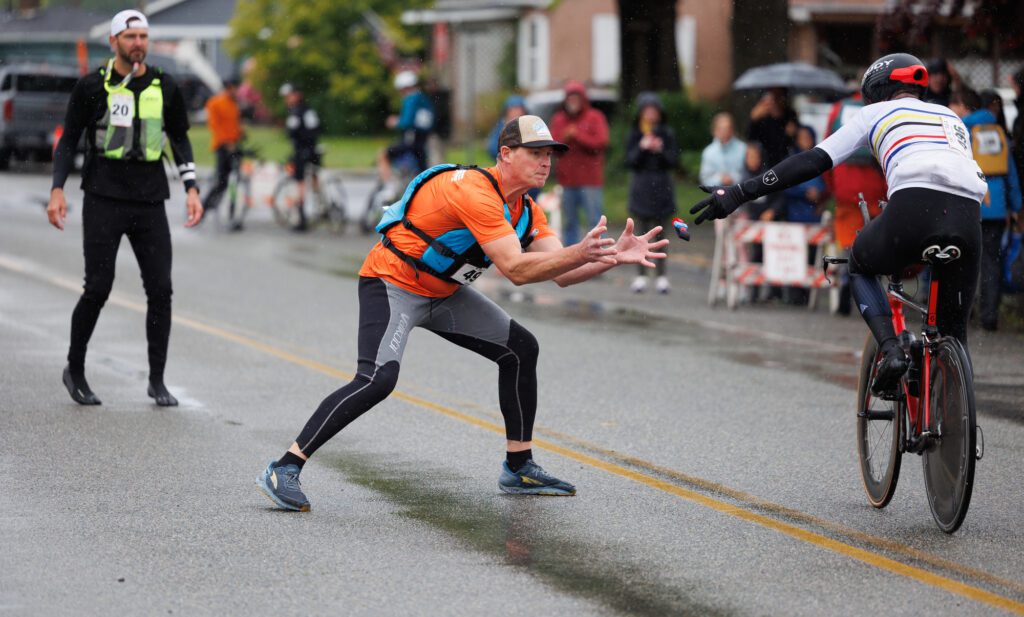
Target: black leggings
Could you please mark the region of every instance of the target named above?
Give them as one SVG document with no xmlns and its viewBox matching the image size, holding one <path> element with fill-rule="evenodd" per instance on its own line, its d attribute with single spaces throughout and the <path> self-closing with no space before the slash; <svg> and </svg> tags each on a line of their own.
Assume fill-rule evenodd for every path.
<svg viewBox="0 0 1024 617">
<path fill-rule="evenodd" d="M 230 148 L 226 145 L 222 145 L 216 149 L 216 180 L 203 203 L 204 210 L 210 211 L 217 208 L 229 185 L 230 174 L 235 166 L 239 164 L 240 155 L 236 149 Z"/>
<path fill-rule="evenodd" d="M 920 262 L 923 250 L 936 243 L 942 247 L 954 244 L 962 250 L 958 260 L 933 268 L 933 276 L 940 282 L 937 309 L 937 327 L 942 334 L 954 336 L 967 348 L 967 321 L 978 283 L 981 247 L 980 204 L 970 199 L 926 188 L 910 188 L 894 192 L 884 212 L 863 228 L 853 244 L 850 268 L 852 295 L 875 338 L 880 344 L 895 336 L 891 321 L 891 311 L 885 294 L 876 276 L 896 274 L 908 266 Z"/>
<path fill-rule="evenodd" d="M 147 300 L 146 328 L 151 381 L 163 381 L 171 323 L 171 269 L 172 255 L 170 231 L 163 203 L 133 202 L 113 200 L 85 193 L 83 209 L 83 228 L 85 272 L 84 291 L 72 315 L 68 363 L 73 374 L 83 373 L 87 347 L 100 313 L 110 293 L 114 280 L 116 258 L 122 235 L 127 235 L 139 265 Z"/>
<path fill-rule="evenodd" d="M 447 298 L 433 299 L 410 293 L 380 279 L 363 277 L 359 284 L 360 311 L 358 341 L 358 367 L 355 379 L 325 398 L 307 422 L 296 441 L 304 455 L 309 456 L 347 425 L 390 395 L 397 383 L 401 360 L 411 329 L 421 326 L 456 344 L 496 362 L 499 368 L 499 403 L 505 422 L 507 440 L 531 441 L 537 403 L 536 368 L 539 350 L 535 337 L 486 297 L 470 288 L 463 288 Z M 444 366 L 437 366 L 435 370 L 444 371 Z"/>
</svg>

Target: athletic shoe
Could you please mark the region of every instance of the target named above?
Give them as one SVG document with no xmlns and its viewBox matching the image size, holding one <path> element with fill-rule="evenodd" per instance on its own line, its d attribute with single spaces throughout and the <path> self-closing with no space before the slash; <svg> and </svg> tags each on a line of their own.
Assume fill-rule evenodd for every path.
<svg viewBox="0 0 1024 617">
<path fill-rule="evenodd" d="M 909 358 L 898 344 L 893 344 L 879 361 L 874 381 L 871 386 L 872 393 L 883 398 L 893 398 L 899 396 L 898 387 L 900 379 L 907 371 L 909 367 Z"/>
<path fill-rule="evenodd" d="M 279 507 L 288 510 L 303 512 L 310 512 L 310 503 L 302 491 L 299 476 L 301 469 L 296 465 L 276 466 L 277 461 L 271 461 L 257 480 L 257 484 L 264 494 Z"/>
<path fill-rule="evenodd" d="M 631 291 L 638 294 L 642 293 L 645 291 L 647 284 L 647 277 L 641 275 L 636 277 L 633 281 L 630 287 Z"/>
<path fill-rule="evenodd" d="M 576 494 L 576 489 L 574 485 L 551 476 L 530 458 L 517 472 L 513 472 L 506 461 L 503 465 L 498 485 L 501 491 L 512 494 L 519 494 L 553 496 L 571 496 Z"/>
<path fill-rule="evenodd" d="M 670 285 L 669 281 L 666 276 L 658 276 L 655 283 L 656 291 L 660 294 L 668 294 L 670 291 Z"/>
<path fill-rule="evenodd" d="M 79 379 L 74 379 L 71 374 L 69 367 L 65 367 L 62 376 L 62 380 L 69 394 L 74 401 L 82 405 L 100 405 L 101 401 L 91 390 L 83 375 Z"/>
</svg>

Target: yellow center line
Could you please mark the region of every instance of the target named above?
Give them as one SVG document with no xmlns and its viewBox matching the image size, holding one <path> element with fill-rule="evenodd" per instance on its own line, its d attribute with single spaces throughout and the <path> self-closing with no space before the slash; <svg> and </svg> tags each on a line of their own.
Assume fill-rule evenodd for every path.
<svg viewBox="0 0 1024 617">
<path fill-rule="evenodd" d="M 812 545 L 843 555 L 869 565 L 1015 614 L 1024 615 L 1024 603 L 884 556 L 755 512 L 748 509 L 628 468 L 546 440 L 534 439 L 533 445 L 588 466 L 638 483 L 662 492 L 676 496 L 705 507 L 779 532 Z M 238 344 L 294 364 L 343 380 L 351 380 L 353 375 L 326 364 L 205 323 L 193 318 L 174 316 L 174 322 L 191 329 Z M 391 396 L 408 403 L 485 430 L 504 436 L 504 426 L 456 410 L 410 394 L 395 390 Z M 80 290 L 79 284 L 63 278 L 33 272 L 19 264 L 0 256 L 0 266 L 73 291 Z M 145 305 L 112 295 L 108 302 L 138 312 L 145 312 Z"/>
</svg>

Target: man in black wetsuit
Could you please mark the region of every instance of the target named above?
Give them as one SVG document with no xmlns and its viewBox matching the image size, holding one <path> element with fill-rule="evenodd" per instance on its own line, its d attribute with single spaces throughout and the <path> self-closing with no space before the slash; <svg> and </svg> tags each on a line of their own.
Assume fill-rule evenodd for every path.
<svg viewBox="0 0 1024 617">
<path fill-rule="evenodd" d="M 73 400 L 83 405 L 101 404 L 84 377 L 86 348 L 114 280 L 116 256 L 122 235 L 127 235 L 141 270 L 147 301 L 146 327 L 150 368 L 148 394 L 160 407 L 179 404 L 164 385 L 164 372 L 171 322 L 171 239 L 164 204 L 170 193 L 162 161 L 165 137 L 170 143 L 187 195 L 187 228 L 199 223 L 203 211 L 195 181 L 195 166 L 187 133 L 189 126 L 183 96 L 172 77 L 144 63 L 148 48 L 148 23 L 143 13 L 126 9 L 113 17 L 109 42 L 115 55 L 103 67 L 79 79 L 71 95 L 62 136 L 55 151 L 52 189 L 47 212 L 50 223 L 63 231 L 67 208 L 63 188 L 74 163 L 75 148 L 84 131 L 88 150 L 82 172 L 85 279 L 84 291 L 72 315 L 70 348 L 62 380 Z"/>
</svg>

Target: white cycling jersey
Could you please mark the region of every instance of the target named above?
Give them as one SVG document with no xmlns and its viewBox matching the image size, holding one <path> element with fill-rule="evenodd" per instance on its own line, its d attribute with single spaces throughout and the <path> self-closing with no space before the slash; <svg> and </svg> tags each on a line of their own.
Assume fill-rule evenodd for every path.
<svg viewBox="0 0 1024 617">
<path fill-rule="evenodd" d="M 988 190 L 984 175 L 973 158 L 968 131 L 959 117 L 946 107 L 912 98 L 902 98 L 864 106 L 834 133 L 817 146 L 830 156 L 834 165 L 840 164 L 862 146 L 868 146 L 881 166 L 886 178 L 889 196 L 901 189 L 914 187 L 938 190 L 981 201 Z"/>
</svg>

